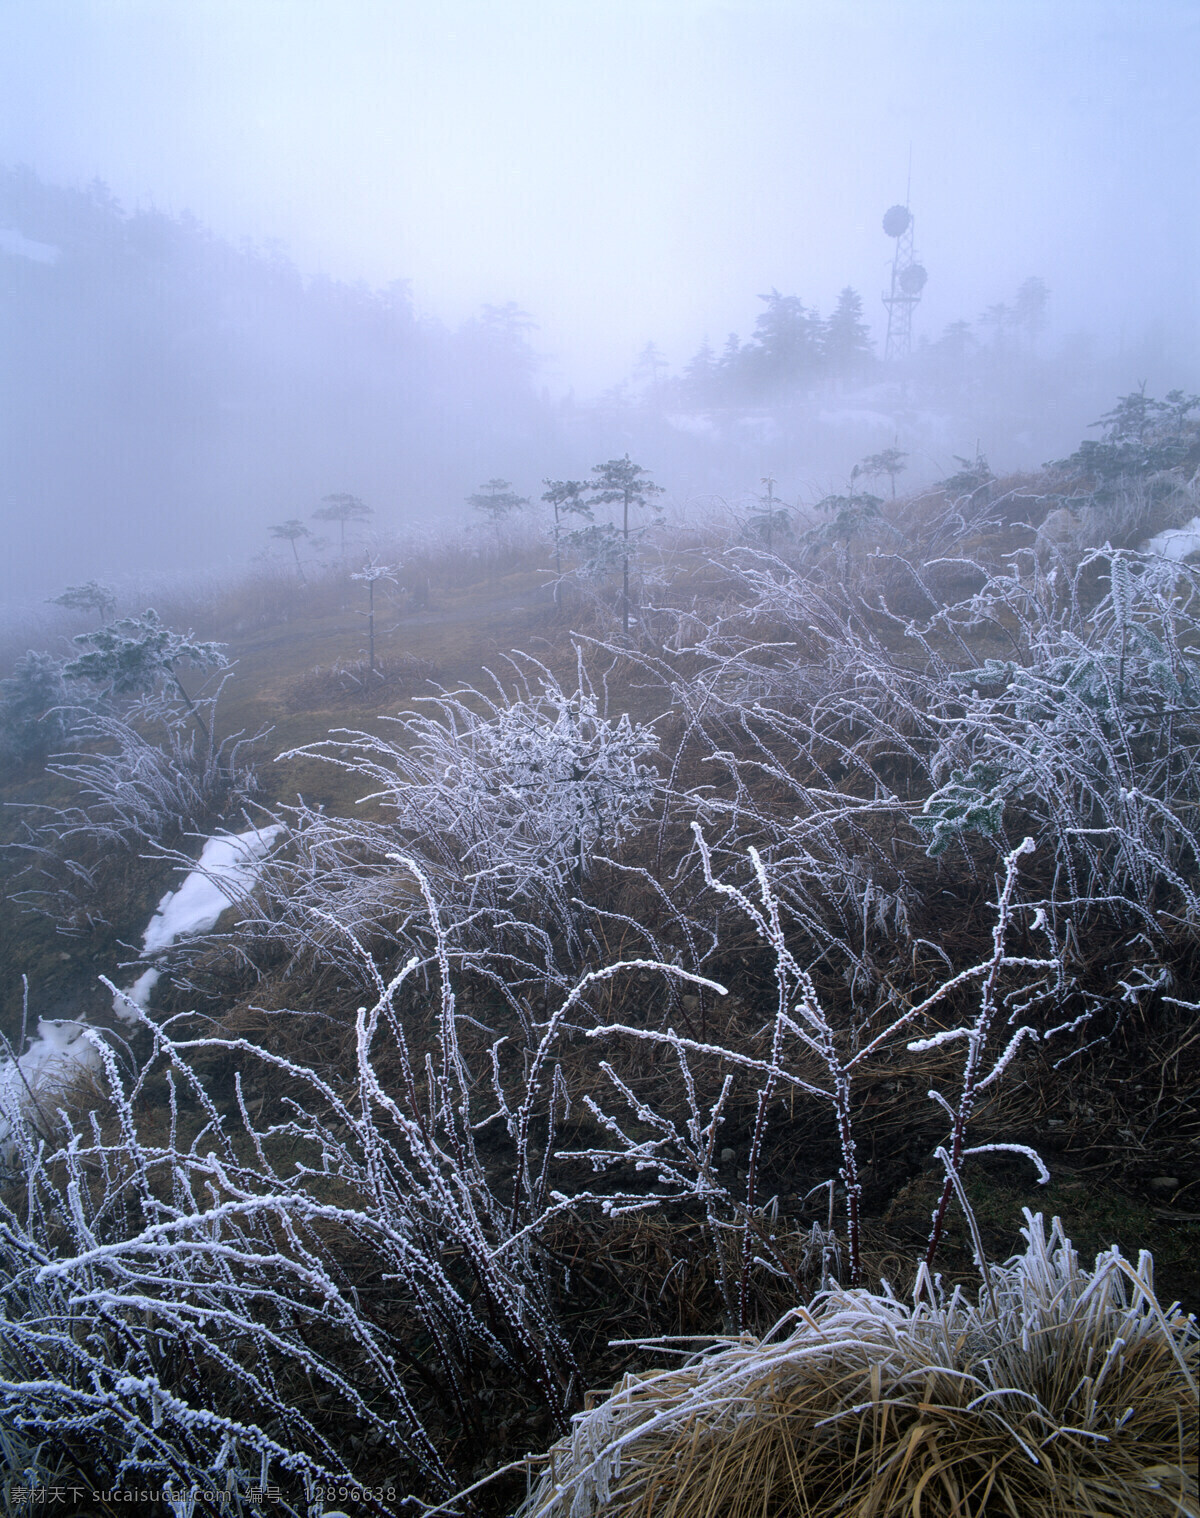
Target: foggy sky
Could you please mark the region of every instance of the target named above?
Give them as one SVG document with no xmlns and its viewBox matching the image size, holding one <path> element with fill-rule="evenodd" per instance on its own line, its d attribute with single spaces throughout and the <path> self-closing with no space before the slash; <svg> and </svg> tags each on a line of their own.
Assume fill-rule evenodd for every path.
<svg viewBox="0 0 1200 1518">
<path fill-rule="evenodd" d="M 916 328 L 933 338 L 949 320 L 971 319 L 1035 273 L 1051 287 L 1054 330 L 1086 328 L 1117 341 L 1154 323 L 1179 347 L 1194 335 L 1197 321 L 1200 9 L 1194 0 L 790 0 L 481 0 L 0 0 L 0 159 L 64 183 L 103 179 L 127 206 L 191 212 L 224 237 L 280 240 L 301 269 L 377 285 L 410 278 L 417 309 L 456 324 L 485 302 L 515 300 L 534 316 L 551 383 L 592 391 L 621 377 L 649 338 L 678 366 L 703 340 L 751 330 L 761 293 L 774 286 L 828 312 L 843 284 L 856 285 L 878 334 L 889 247 L 878 226 L 885 207 L 904 198 L 910 148 L 917 248 L 931 276 Z"/>
</svg>

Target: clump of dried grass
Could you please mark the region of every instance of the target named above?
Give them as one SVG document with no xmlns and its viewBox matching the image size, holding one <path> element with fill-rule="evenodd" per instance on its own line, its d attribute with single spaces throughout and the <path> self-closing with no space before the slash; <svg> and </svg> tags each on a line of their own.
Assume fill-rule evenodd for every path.
<svg viewBox="0 0 1200 1518">
<path fill-rule="evenodd" d="M 947 1298 L 922 1269 L 911 1305 L 888 1294 L 836 1289 L 789 1316 L 764 1340 L 728 1339 L 666 1373 L 626 1377 L 609 1398 L 575 1418 L 573 1432 L 552 1449 L 549 1469 L 521 1509 L 521 1518 L 636 1518 L 740 1518 L 744 1515 L 947 1518 L 1099 1518 L 1197 1514 L 1196 1415 L 1197 1334 L 1195 1320 L 1161 1308 L 1154 1295 L 1152 1259 L 1143 1252 L 1135 1268 L 1114 1246 L 1085 1271 L 1055 1218 L 1048 1238 L 1041 1215 L 1026 1214 L 1026 1252 L 987 1271 L 976 1302 L 957 1289 Z"/>
</svg>

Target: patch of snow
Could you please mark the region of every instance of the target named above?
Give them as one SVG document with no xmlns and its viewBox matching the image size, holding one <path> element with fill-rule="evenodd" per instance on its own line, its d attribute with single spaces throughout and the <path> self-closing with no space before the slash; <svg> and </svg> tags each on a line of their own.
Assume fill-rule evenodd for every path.
<svg viewBox="0 0 1200 1518">
<path fill-rule="evenodd" d="M 196 866 L 178 889 L 163 896 L 143 936 L 142 956 L 146 957 L 174 943 L 180 938 L 210 930 L 228 907 L 246 896 L 256 881 L 260 862 L 281 830 L 279 824 L 239 835 L 213 837 L 206 842 Z"/>
<path fill-rule="evenodd" d="M 245 897 L 257 880 L 261 862 L 282 830 L 279 824 L 233 836 L 219 836 L 207 840 L 196 866 L 176 891 L 165 893 L 143 936 L 143 956 L 151 955 L 182 938 L 211 929 L 227 906 Z M 13 1147 L 10 1137 L 15 1122 L 25 1115 L 43 1128 L 48 1127 L 71 1087 L 84 1076 L 102 1071 L 102 1055 L 84 1034 L 85 1024 L 81 1021 L 41 1019 L 27 1050 L 16 1058 L 9 1057 L 0 1064 L 0 1156 L 11 1160 Z M 162 972 L 151 964 L 127 991 L 114 996 L 114 1012 L 128 1022 L 135 1018 L 133 1007 L 145 1008 Z"/>
<path fill-rule="evenodd" d="M 678 431 L 697 436 L 717 436 L 717 430 L 711 417 L 705 414 L 678 413 L 666 416 L 665 420 L 669 426 Z"/>
<path fill-rule="evenodd" d="M 0 1153 L 11 1158 L 9 1136 L 19 1115 L 31 1117 L 43 1127 L 62 1103 L 66 1092 L 84 1075 L 98 1073 L 102 1068 L 101 1056 L 95 1046 L 84 1036 L 84 1024 L 78 1021 L 42 1019 L 28 1049 L 16 1059 L 7 1058 L 0 1067 Z"/>
<path fill-rule="evenodd" d="M 1200 515 L 1194 517 L 1181 528 L 1163 530 L 1141 545 L 1140 551 L 1157 554 L 1172 560 L 1181 561 L 1192 553 L 1200 551 Z"/>
<path fill-rule="evenodd" d="M 773 441 L 782 435 L 780 424 L 776 417 L 768 413 L 748 413 L 735 419 L 734 427 L 742 433 L 753 437 L 755 441 L 762 442 Z"/>
<path fill-rule="evenodd" d="M 179 888 L 164 894 L 143 935 L 141 957 L 145 959 L 184 938 L 211 930 L 227 907 L 245 898 L 256 883 L 262 861 L 283 829 L 277 824 L 236 835 L 217 836 L 207 840 L 195 868 L 187 875 Z M 145 1010 L 151 993 L 160 978 L 160 971 L 152 966 L 143 972 L 131 988 L 114 996 L 114 1011 L 127 1021 L 135 1018 L 129 1002 Z"/>
<path fill-rule="evenodd" d="M 818 415 L 819 422 L 831 425 L 852 425 L 867 426 L 894 431 L 897 425 L 896 418 L 875 410 L 844 407 L 836 410 L 821 409 Z"/>
<path fill-rule="evenodd" d="M 0 252 L 22 257 L 37 262 L 48 264 L 57 263 L 61 250 L 57 246 L 30 239 L 14 229 L 0 229 Z"/>
<path fill-rule="evenodd" d="M 127 992 L 119 993 L 114 999 L 114 1010 L 124 1017 L 130 1011 L 126 1005 L 126 999 L 134 1003 L 143 1010 L 147 1010 L 150 996 L 155 986 L 161 978 L 161 973 L 157 968 L 151 967 L 142 973 Z"/>
</svg>

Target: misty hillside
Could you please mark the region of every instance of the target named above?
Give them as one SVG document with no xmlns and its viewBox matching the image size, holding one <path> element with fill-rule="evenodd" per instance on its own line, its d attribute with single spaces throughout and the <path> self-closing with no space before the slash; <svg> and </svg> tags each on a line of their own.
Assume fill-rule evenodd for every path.
<svg viewBox="0 0 1200 1518">
<path fill-rule="evenodd" d="M 650 341 L 622 383 L 598 396 L 549 397 L 535 319 L 512 304 L 489 305 L 457 329 L 418 315 L 406 281 L 380 289 L 302 275 L 282 250 L 223 241 L 189 215 L 123 208 L 101 183 L 82 190 L 48 184 L 27 168 L 0 173 L 0 384 L 9 398 L 2 420 L 3 500 L 12 524 L 0 591 L 19 605 L 71 578 L 169 576 L 182 564 L 225 571 L 259 552 L 269 523 L 307 515 L 328 494 L 347 491 L 367 501 L 385 532 L 463 516 L 463 500 L 480 479 L 503 474 L 528 493 L 542 476 L 578 473 L 615 445 L 655 461 L 680 509 L 740 503 L 748 482 L 771 473 L 788 495 L 817 500 L 866 453 L 897 445 L 909 455 L 909 480 L 935 480 L 986 439 L 999 468 L 1035 467 L 1069 447 L 1128 370 L 1084 336 L 1051 339 L 1045 331 L 1054 296 L 1035 275 L 973 322 L 963 319 L 886 365 L 861 294 L 847 286 L 826 314 L 790 292 L 744 297 L 756 316 L 745 338 L 731 332 L 718 351 L 706 343 L 675 372 Z"/>
<path fill-rule="evenodd" d="M 283 255 L 222 242 L 188 216 L 124 210 L 100 184 L 81 192 L 44 184 L 32 171 L 14 169 L 0 178 L 0 319 L 2 323 L 4 508 L 13 525 L 3 594 L 19 599 L 33 577 L 48 590 L 63 577 L 242 562 L 259 546 L 265 526 L 343 488 L 386 504 L 391 523 L 405 523 L 434 501 L 458 500 L 504 456 L 523 456 L 530 433 L 544 427 L 523 329 L 507 310 L 491 309 L 455 332 L 416 317 L 402 283 L 383 291 L 302 277 Z"/>
<path fill-rule="evenodd" d="M 927 490 L 891 492 L 905 459 L 885 450 L 804 515 L 763 491 L 741 525 L 668 524 L 656 480 L 626 455 L 545 492 L 540 533 L 511 491 L 475 495 L 487 535 L 356 546 L 325 565 L 309 549 L 152 612 L 93 581 L 63 592 L 57 644 L 23 656 L 0 687 L 7 1060 L 0 1071 L 0 1207 L 9 1489 L 31 1468 L 115 1504 L 128 1486 L 224 1494 L 212 1511 L 405 1513 L 413 1498 L 476 1514 L 634 1518 L 663 1483 L 702 1512 L 839 1513 L 849 1483 L 898 1516 L 945 1465 L 937 1434 L 897 1490 L 896 1461 L 931 1419 L 956 1461 L 937 1514 L 957 1518 L 959 1481 L 1001 1492 L 1000 1512 L 1092 1514 L 1094 1493 L 1118 1490 L 1135 1518 L 1172 1518 L 1192 1501 L 1198 1164 L 1195 961 L 1200 905 L 1200 395 L 1125 394 L 1051 471 L 999 478 L 980 457 Z M 1032 1439 L 1064 1447 L 1054 1464 L 1024 1457 Z"/>
</svg>

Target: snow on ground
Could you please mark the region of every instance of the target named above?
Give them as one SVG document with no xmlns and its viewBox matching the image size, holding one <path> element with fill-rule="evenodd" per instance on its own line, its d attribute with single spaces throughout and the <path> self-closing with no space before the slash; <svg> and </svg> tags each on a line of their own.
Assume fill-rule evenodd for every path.
<svg viewBox="0 0 1200 1518">
<path fill-rule="evenodd" d="M 246 896 L 257 880 L 261 862 L 282 830 L 278 824 L 237 835 L 208 838 L 195 868 L 187 875 L 179 888 L 162 897 L 143 937 L 143 959 L 186 937 L 210 930 L 227 907 Z M 13 1124 L 22 1113 L 40 1128 L 49 1127 L 71 1088 L 85 1075 L 98 1073 L 103 1066 L 99 1051 L 84 1035 L 84 1025 L 81 1021 L 41 1019 L 25 1053 L 0 1062 L 0 1157 L 11 1158 L 12 1145 L 9 1140 Z M 128 991 L 114 997 L 114 1012 L 130 1022 L 135 1016 L 129 1002 L 144 1009 L 161 972 L 151 964 Z"/>
<path fill-rule="evenodd" d="M 48 264 L 56 263 L 60 256 L 61 250 L 58 246 L 30 239 L 14 229 L 2 229 L 0 233 L 0 253 L 22 257 L 37 262 Z"/>
<path fill-rule="evenodd" d="M 851 407 L 843 407 L 839 409 L 821 409 L 818 414 L 818 420 L 827 425 L 864 427 L 891 432 L 897 428 L 897 418 L 874 410 Z"/>
<path fill-rule="evenodd" d="M 65 1100 L 70 1088 L 83 1076 L 100 1072 L 102 1065 L 101 1056 L 95 1047 L 83 1034 L 83 1025 L 76 1021 L 43 1020 L 39 1021 L 37 1035 L 30 1042 L 29 1049 L 16 1059 L 7 1058 L 0 1067 L 0 1154 L 10 1158 L 9 1136 L 18 1114 L 24 1114 L 41 1130 L 51 1126 L 57 1109 Z"/>
<path fill-rule="evenodd" d="M 178 939 L 211 930 L 223 912 L 232 904 L 246 897 L 257 879 L 260 862 L 282 830 L 279 824 L 237 835 L 212 837 L 206 842 L 196 866 L 178 889 L 163 896 L 144 934 L 142 958 L 174 944 Z"/>
<path fill-rule="evenodd" d="M 141 956 L 144 960 L 184 938 L 212 930 L 222 913 L 231 905 L 245 898 L 256 883 L 261 862 L 282 830 L 280 824 L 235 835 L 216 836 L 207 840 L 197 863 L 178 889 L 164 894 L 144 934 Z M 133 1020 L 135 1015 L 127 1003 L 131 1001 L 144 1010 L 148 1006 L 149 996 L 160 978 L 160 971 L 151 964 L 127 991 L 114 997 L 114 1011 L 125 1020 Z"/>
<path fill-rule="evenodd" d="M 1200 516 L 1196 516 L 1180 528 L 1165 530 L 1157 534 L 1142 545 L 1140 551 L 1159 554 L 1169 559 L 1181 561 L 1191 554 L 1200 550 Z"/>
</svg>

